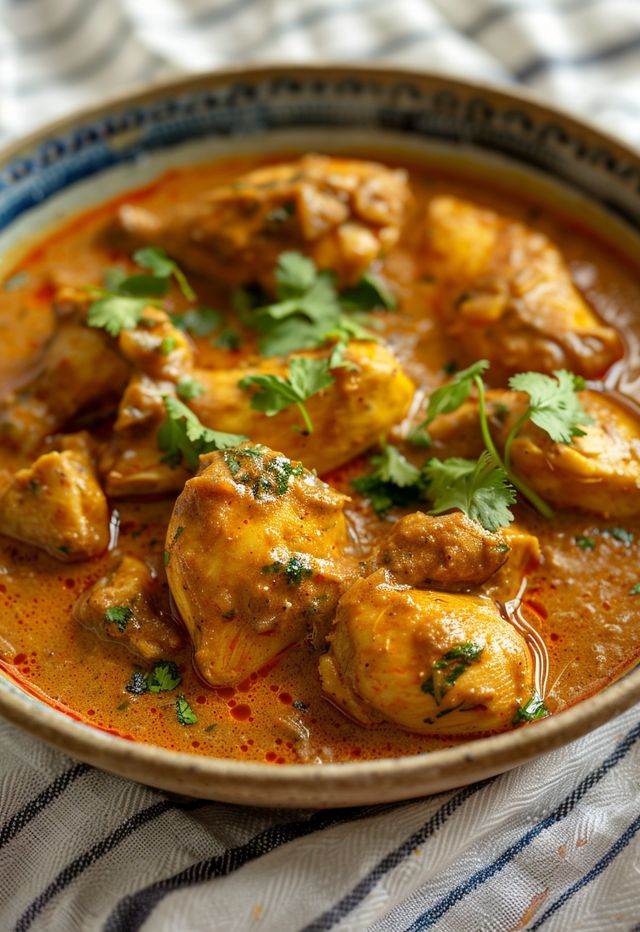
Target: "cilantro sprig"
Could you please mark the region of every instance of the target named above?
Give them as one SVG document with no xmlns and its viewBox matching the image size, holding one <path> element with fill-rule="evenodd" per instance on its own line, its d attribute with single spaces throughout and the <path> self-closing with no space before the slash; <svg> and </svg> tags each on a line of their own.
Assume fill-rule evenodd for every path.
<svg viewBox="0 0 640 932">
<path fill-rule="evenodd" d="M 143 269 L 148 270 L 148 274 L 137 273 L 128 275 L 120 269 L 110 269 L 105 276 L 105 287 L 91 289 L 96 298 L 89 307 L 87 321 L 89 326 L 106 330 L 112 337 L 117 337 L 122 330 L 131 329 L 137 326 L 143 318 L 145 309 L 150 305 L 154 305 L 167 294 L 172 276 L 185 297 L 189 300 L 195 300 L 196 296 L 184 274 L 175 262 L 159 247 L 147 247 L 134 252 L 133 260 Z"/>
<path fill-rule="evenodd" d="M 158 448 L 164 453 L 162 460 L 175 469 L 183 462 L 193 469 L 197 469 L 199 456 L 204 453 L 237 446 L 248 438 L 244 436 L 213 430 L 204 426 L 193 411 L 177 399 L 168 395 L 163 395 L 163 401 L 166 413 L 166 419 L 159 429 L 157 435 Z"/>
<path fill-rule="evenodd" d="M 244 323 L 260 331 L 259 349 L 265 356 L 284 355 L 304 349 L 316 347 L 331 339 L 346 342 L 350 340 L 376 340 L 375 336 L 363 327 L 367 321 L 366 312 L 375 308 L 395 308 L 395 300 L 382 278 L 367 272 L 354 287 L 339 295 L 333 273 L 317 269 L 313 261 L 300 253 L 291 251 L 280 254 L 275 271 L 276 289 L 276 302 L 260 304 L 261 296 L 252 294 L 248 289 L 243 289 L 235 294 L 235 307 Z"/>
<path fill-rule="evenodd" d="M 481 524 L 484 528 L 492 532 L 511 523 L 514 516 L 509 507 L 516 501 L 516 493 L 504 469 L 494 463 L 489 453 L 484 451 L 476 461 L 457 458 L 442 460 L 431 458 L 423 468 L 423 476 L 428 481 L 427 494 L 432 503 L 431 514 L 438 514 L 457 508 Z"/>
<path fill-rule="evenodd" d="M 418 501 L 422 496 L 424 489 L 421 471 L 408 460 L 395 445 L 384 443 L 381 452 L 370 459 L 374 467 L 372 471 L 352 481 L 354 489 L 368 499 L 373 509 L 380 517 L 384 517 L 393 506 L 408 506 Z"/>
<path fill-rule="evenodd" d="M 309 398 L 331 385 L 335 380 L 330 371 L 332 360 L 307 357 L 292 357 L 289 363 L 286 377 L 275 375 L 259 375 L 243 377 L 238 383 L 241 388 L 248 391 L 258 388 L 250 398 L 250 406 L 268 416 L 273 416 L 292 405 L 296 405 L 301 413 L 307 434 L 313 433 L 313 425 L 305 404 Z"/>
</svg>

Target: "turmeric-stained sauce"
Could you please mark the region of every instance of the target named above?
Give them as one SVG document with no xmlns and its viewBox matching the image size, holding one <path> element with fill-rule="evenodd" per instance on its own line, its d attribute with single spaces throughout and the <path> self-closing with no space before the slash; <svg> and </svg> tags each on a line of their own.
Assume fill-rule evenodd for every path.
<svg viewBox="0 0 640 932">
<path fill-rule="evenodd" d="M 432 582 L 438 609 L 469 594 L 519 635 L 528 652 L 525 671 L 514 650 L 508 681 L 520 705 L 534 692 L 550 715 L 593 694 L 632 667 L 640 656 L 640 509 L 632 459 L 640 450 L 632 388 L 638 374 L 640 285 L 633 270 L 590 231 L 486 184 L 412 167 L 408 172 L 411 199 L 364 174 L 334 200 L 317 186 L 308 197 L 298 249 L 336 273 L 340 287 L 354 284 L 370 266 L 396 297 L 396 310 L 373 310 L 365 323 L 383 343 L 351 343 L 346 353 L 377 402 L 361 424 L 355 395 L 353 420 L 340 425 L 347 403 L 324 412 L 322 391 L 307 402 L 317 440 L 307 434 L 295 404 L 273 419 L 250 406 L 251 391 L 207 381 L 207 372 L 234 370 L 259 358 L 256 333 L 230 296 L 235 288 L 258 284 L 274 303 L 274 268 L 280 252 L 295 248 L 299 227 L 281 235 L 307 195 L 264 213 L 247 192 L 246 204 L 219 207 L 229 236 L 206 253 L 207 220 L 175 217 L 176 205 L 198 205 L 204 193 L 235 182 L 262 165 L 267 172 L 276 161 L 238 158 L 168 173 L 154 184 L 75 218 L 40 243 L 6 278 L 0 294 L 0 379 L 5 415 L 0 452 L 0 491 L 11 496 L 15 473 L 52 450 L 76 459 L 71 481 L 77 489 L 83 469 L 96 469 L 108 499 L 110 545 L 102 552 L 98 537 L 85 528 L 88 559 L 73 559 L 60 528 L 39 529 L 36 505 L 28 534 L 20 530 L 27 495 L 49 488 L 45 462 L 0 517 L 0 660 L 3 670 L 29 692 L 74 717 L 122 737 L 193 753 L 275 763 L 339 761 L 416 754 L 497 729 L 489 725 L 416 734 L 404 693 L 385 695 L 388 658 L 379 642 L 366 662 L 353 644 L 368 622 L 356 619 L 361 604 L 376 604 L 398 665 L 389 675 L 403 678 L 423 649 L 426 667 L 415 670 L 414 695 L 443 710 L 492 650 L 510 651 L 466 633 L 464 611 L 458 615 L 461 634 L 452 642 L 439 634 L 442 651 L 436 660 L 419 632 L 406 650 L 400 632 L 429 614 Z M 47 406 L 42 371 L 53 334 L 99 294 L 77 290 L 102 285 L 107 268 L 140 273 L 131 258 L 135 247 L 157 243 L 177 260 L 198 296 L 194 302 L 174 282 L 158 305 L 176 316 L 197 304 L 221 313 L 207 333 L 189 333 L 195 352 L 195 379 L 206 393 L 183 399 L 209 427 L 245 436 L 314 468 L 333 489 L 351 497 L 345 506 L 347 544 L 323 577 L 314 563 L 292 562 L 275 542 L 256 571 L 252 551 L 234 564 L 234 549 L 206 553 L 210 522 L 237 521 L 235 495 L 255 528 L 263 502 L 236 461 L 210 452 L 202 465 L 215 503 L 173 505 L 193 467 L 162 462 L 157 484 L 140 476 L 138 458 L 126 449 L 127 431 L 113 449 L 115 413 L 126 383 L 141 373 L 155 384 L 180 385 L 169 364 L 181 352 L 163 320 L 145 325 L 162 342 L 155 373 L 142 340 L 131 349 L 100 331 L 109 345 L 109 382 L 59 420 L 34 404 L 30 386 L 40 377 L 39 399 Z M 513 445 L 513 465 L 554 509 L 549 519 L 520 498 L 513 508 L 518 533 L 536 537 L 540 548 L 525 542 L 521 568 L 512 568 L 520 544 L 505 535 L 513 563 L 468 584 L 416 578 L 416 537 L 401 576 L 393 576 L 393 555 L 382 546 L 399 518 L 431 508 L 427 499 L 378 514 L 351 483 L 368 472 L 382 434 L 418 468 L 429 456 L 479 456 L 460 409 L 429 425 L 432 449 L 409 443 L 405 436 L 425 417 L 429 395 L 476 358 L 490 358 L 486 390 L 503 392 L 513 371 L 568 369 L 585 376 L 591 391 L 612 401 L 627 426 L 603 449 L 596 444 L 584 457 L 601 469 L 581 492 L 546 435 L 532 433 Z M 209 566 L 237 581 L 225 594 L 259 583 L 284 596 L 304 635 L 242 679 L 225 685 L 212 633 L 197 645 L 177 585 L 193 600 Z M 343 512 L 338 496 L 310 504 L 303 496 L 316 479 L 293 475 L 286 495 L 294 496 L 289 551 L 305 525 Z M 141 653 L 128 638 L 137 610 L 136 591 L 148 583 L 160 618 Z M 84 615 L 77 607 L 124 557 L 131 557 L 131 585 L 115 604 L 99 591 Z M 538 336 L 509 339 L 505 303 L 541 303 Z M 147 681 L 159 659 L 176 663 L 180 684 L 160 691 L 135 689 L 135 673 Z M 582 304 L 573 312 L 581 337 L 556 340 L 552 316 L 572 302 L 584 302 L 593 318 L 582 319 Z M 206 611 L 218 612 L 220 627 L 238 621 L 238 606 L 217 596 L 193 613 L 194 630 L 206 623 Z M 350 638 L 331 635 L 333 664 L 322 691 L 318 668 L 341 594 L 337 622 Z M 485 711 L 493 699 L 478 683 L 472 703 L 462 694 L 455 711 Z M 391 353 L 417 391 L 409 405 L 396 371 L 374 353 Z M 523 229 L 551 240 L 564 268 L 539 243 L 518 241 Z M 180 222 L 202 230 L 185 249 L 180 244 Z M 296 601 L 309 591 L 316 615 L 295 614 Z M 256 546 L 265 546 L 276 520 L 269 511 Z M 371 695 L 353 671 L 360 662 L 376 687 Z M 522 226 L 493 238 L 498 217 Z M 373 363 L 385 370 L 378 386 L 364 379 Z M 287 374 L 272 357 L 260 357 L 263 370 Z M 336 369 L 333 377 L 343 388 L 357 373 Z M 69 369 L 68 396 L 86 378 Z M 190 576 L 189 547 L 198 551 L 198 575 Z M 310 230 L 315 222 L 334 232 L 321 241 Z M 342 594 L 353 584 L 364 587 L 362 598 Z M 599 408 L 587 396 L 583 404 L 597 421 Z M 279 636 L 260 615 L 264 638 Z M 233 410 L 245 403 L 247 419 L 234 421 Z M 518 256 L 529 248 L 532 256 L 517 272 Z M 359 216 L 352 199 L 367 188 Z M 221 498 L 227 511 L 203 514 Z M 476 546 L 503 549 L 493 536 Z M 228 392 L 228 413 L 214 413 Z M 460 203 L 486 213 L 468 217 Z M 558 294 L 549 293 L 549 280 L 558 281 Z M 460 280 L 473 286 L 453 294 Z M 340 443 L 356 455 L 339 456 Z M 58 440 L 82 433 L 83 441 Z"/>
</svg>

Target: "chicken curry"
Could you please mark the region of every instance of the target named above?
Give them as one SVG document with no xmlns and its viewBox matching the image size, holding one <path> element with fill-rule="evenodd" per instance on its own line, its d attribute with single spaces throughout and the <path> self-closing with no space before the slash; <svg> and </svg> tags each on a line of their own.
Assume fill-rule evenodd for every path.
<svg viewBox="0 0 640 932">
<path fill-rule="evenodd" d="M 533 723 L 601 690 L 640 658 L 640 419 L 633 398 L 640 316 L 640 283 L 626 263 L 585 228 L 475 180 L 362 159 L 309 155 L 266 159 L 243 157 L 170 172 L 152 184 L 76 217 L 32 248 L 0 285 L 0 386 L 0 664 L 23 688 L 71 716 L 122 737 L 195 753 L 275 763 L 336 761 L 417 753 Z"/>
</svg>

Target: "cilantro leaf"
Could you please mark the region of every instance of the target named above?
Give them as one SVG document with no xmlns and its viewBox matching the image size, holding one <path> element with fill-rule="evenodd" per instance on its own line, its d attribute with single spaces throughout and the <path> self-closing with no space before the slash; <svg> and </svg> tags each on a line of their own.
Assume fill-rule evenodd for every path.
<svg viewBox="0 0 640 932">
<path fill-rule="evenodd" d="M 146 681 L 148 692 L 157 693 L 171 690 L 177 687 L 182 682 L 182 678 L 179 672 L 176 664 L 172 661 L 160 661 L 155 664 L 151 673 L 147 675 Z"/>
<path fill-rule="evenodd" d="M 205 306 L 195 308 L 189 309 L 183 313 L 171 315 L 172 323 L 178 328 L 189 332 L 196 336 L 206 336 L 210 334 L 222 324 L 222 316 L 216 309 Z"/>
<path fill-rule="evenodd" d="M 144 311 L 149 303 L 146 299 L 121 295 L 115 294 L 106 294 L 92 303 L 89 309 L 87 320 L 89 326 L 106 330 L 112 337 L 117 337 L 123 329 L 131 329 L 137 326 L 143 316 Z"/>
<path fill-rule="evenodd" d="M 534 692 L 526 703 L 518 707 L 512 723 L 517 724 L 538 720 L 545 717 L 549 714 L 548 710 L 545 706 L 542 698 L 538 693 Z"/>
<path fill-rule="evenodd" d="M 308 564 L 306 557 L 302 556 L 293 556 L 284 564 L 280 560 L 262 567 L 262 573 L 268 575 L 283 574 L 290 585 L 296 586 L 300 585 L 303 580 L 312 574 L 312 569 Z"/>
<path fill-rule="evenodd" d="M 432 664 L 432 670 L 430 675 L 421 685 L 421 690 L 434 698 L 436 705 L 440 705 L 444 696 L 462 674 L 474 663 L 479 661 L 483 652 L 483 646 L 470 642 L 465 642 L 454 646 L 437 661 Z"/>
<path fill-rule="evenodd" d="M 193 301 L 197 298 L 184 274 L 175 261 L 170 258 L 164 250 L 158 247 L 146 247 L 136 251 L 133 256 L 137 264 L 151 271 L 154 276 L 161 279 L 168 279 L 173 275 L 182 293 L 188 300 Z"/>
<path fill-rule="evenodd" d="M 368 270 L 353 287 L 343 290 L 340 294 L 340 303 L 345 310 L 367 311 L 379 308 L 390 310 L 396 309 L 397 302 L 387 283 L 382 277 Z"/>
<path fill-rule="evenodd" d="M 455 411 L 466 401 L 470 393 L 475 377 L 480 376 L 489 366 L 489 362 L 485 360 L 479 360 L 467 368 L 456 373 L 450 382 L 435 390 L 430 396 L 425 421 L 419 426 L 424 427 L 429 425 L 438 415 Z"/>
<path fill-rule="evenodd" d="M 204 453 L 236 446 L 248 439 L 247 437 L 213 430 L 202 425 L 195 413 L 177 399 L 165 394 L 163 397 L 167 418 L 158 430 L 157 437 L 158 447 L 165 454 L 161 459 L 175 469 L 183 461 L 193 469 L 197 468 L 199 456 Z"/>
<path fill-rule="evenodd" d="M 144 674 L 141 670 L 137 669 L 133 671 L 129 680 L 125 687 L 125 690 L 135 695 L 142 695 L 148 691 L 147 680 L 146 674 Z"/>
<path fill-rule="evenodd" d="M 374 511 L 382 518 L 393 506 L 408 506 L 418 501 L 423 494 L 423 481 L 421 472 L 393 445 L 385 444 L 380 454 L 371 458 L 371 462 L 375 467 L 373 471 L 356 479 L 351 483 L 355 490 L 368 499 Z"/>
<path fill-rule="evenodd" d="M 514 391 L 521 391 L 529 394 L 528 418 L 548 434 L 552 441 L 559 443 L 570 443 L 574 437 L 584 436 L 584 432 L 579 425 L 593 424 L 593 419 L 584 411 L 577 393 L 585 387 L 584 379 L 564 370 L 557 370 L 553 377 L 535 372 L 520 373 L 509 378 L 509 386 Z"/>
<path fill-rule="evenodd" d="M 123 633 L 133 616 L 133 612 L 129 607 L 121 605 L 117 605 L 108 607 L 105 612 L 105 619 L 108 623 L 115 624 L 117 627 L 119 632 Z"/>
<path fill-rule="evenodd" d="M 240 380 L 239 386 L 246 390 L 259 389 L 252 394 L 250 401 L 251 407 L 272 417 L 293 404 L 297 405 L 303 416 L 307 432 L 311 434 L 313 427 L 304 403 L 309 398 L 335 382 L 330 372 L 330 360 L 305 357 L 292 357 L 289 363 L 286 377 L 275 375 L 264 375 L 248 376 Z"/>
<path fill-rule="evenodd" d="M 423 467 L 423 474 L 428 484 L 426 493 L 432 504 L 431 514 L 438 514 L 457 508 L 491 532 L 503 526 L 507 526 L 514 519 L 510 507 L 516 500 L 516 493 L 503 469 L 495 464 L 488 452 L 484 451 L 476 462 L 455 457 L 444 460 L 433 458 Z"/>
<path fill-rule="evenodd" d="M 240 334 L 232 329 L 228 328 L 221 332 L 217 338 L 213 341 L 213 345 L 218 348 L 230 351 L 238 351 L 242 341 Z"/>
<path fill-rule="evenodd" d="M 176 390 L 179 397 L 184 400 L 188 401 L 198 397 L 204 393 L 205 389 L 202 383 L 189 376 L 186 376 L 179 380 L 176 386 Z"/>
<path fill-rule="evenodd" d="M 198 719 L 183 694 L 176 698 L 176 715 L 178 723 L 182 725 L 192 725 L 197 723 Z"/>
</svg>

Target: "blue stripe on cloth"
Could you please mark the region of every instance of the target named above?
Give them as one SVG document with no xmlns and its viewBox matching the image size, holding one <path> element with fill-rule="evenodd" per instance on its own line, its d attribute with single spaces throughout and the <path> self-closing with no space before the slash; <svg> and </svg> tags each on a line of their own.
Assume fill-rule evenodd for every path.
<svg viewBox="0 0 640 932">
<path fill-rule="evenodd" d="M 94 769 L 87 764 L 79 763 L 63 772 L 39 794 L 32 799 L 0 826 L 0 848 L 10 841 L 33 819 L 68 788 L 75 780 Z"/>
<path fill-rule="evenodd" d="M 505 850 L 495 861 L 481 869 L 453 888 L 435 904 L 423 913 L 408 927 L 407 932 L 415 932 L 433 927 L 447 912 L 486 881 L 496 875 L 539 835 L 548 828 L 564 819 L 593 786 L 599 782 L 623 759 L 640 737 L 640 722 L 627 734 L 604 761 L 584 778 L 549 816 L 539 822 Z"/>
<path fill-rule="evenodd" d="M 109 835 L 84 852 L 62 870 L 38 897 L 34 899 L 16 923 L 14 932 L 26 932 L 48 903 L 78 877 L 87 868 L 103 857 L 139 828 L 170 810 L 176 808 L 182 811 L 191 811 L 209 804 L 205 801 L 195 800 L 177 804 L 168 800 L 164 800 L 138 812 L 123 823 Z"/>
<path fill-rule="evenodd" d="M 572 57 L 541 56 L 514 71 L 514 77 L 519 81 L 525 82 L 530 81 L 542 73 L 562 69 L 580 69 L 606 62 L 612 59 L 628 55 L 640 49 L 640 35 L 635 35 L 596 51 Z"/>
<path fill-rule="evenodd" d="M 452 797 L 414 833 L 400 845 L 386 855 L 375 866 L 355 887 L 334 906 L 305 926 L 303 932 L 326 932 L 343 919 L 356 908 L 378 883 L 381 878 L 409 856 L 417 846 L 421 845 L 445 824 L 454 812 L 468 799 L 491 783 L 494 778 L 468 786 Z"/>
<path fill-rule="evenodd" d="M 568 888 L 563 893 L 529 928 L 528 932 L 535 932 L 573 896 L 601 874 L 617 856 L 631 841 L 640 829 L 640 814 L 628 827 L 606 853 L 587 873 Z M 639 925 L 634 929 L 640 929 Z"/>
<path fill-rule="evenodd" d="M 244 844 L 227 850 L 223 854 L 191 865 L 171 877 L 163 879 L 122 899 L 107 919 L 103 932 L 137 932 L 146 921 L 156 907 L 169 893 L 213 879 L 230 875 L 247 863 L 269 853 L 282 845 L 330 827 L 365 818 L 398 808 L 398 804 L 354 809 L 330 810 L 317 812 L 304 821 L 298 820 L 273 826 L 264 830 Z"/>
</svg>

